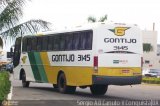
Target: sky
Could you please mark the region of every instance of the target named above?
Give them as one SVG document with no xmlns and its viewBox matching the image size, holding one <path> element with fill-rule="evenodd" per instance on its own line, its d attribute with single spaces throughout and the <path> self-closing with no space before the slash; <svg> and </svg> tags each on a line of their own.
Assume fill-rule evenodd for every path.
<svg viewBox="0 0 160 106">
<path fill-rule="evenodd" d="M 24 15 L 21 21 L 23 22 L 32 19 L 42 19 L 44 20 L 52 23 L 52 29 L 55 30 L 67 28 L 75 26 L 83 25 L 83 24 L 87 23 L 87 20 L 88 16 L 93 16 L 97 18 L 98 19 L 103 16 L 107 14 L 108 16 L 108 20 L 106 21 L 111 21 L 117 23 L 123 23 L 136 24 L 143 30 L 152 30 L 153 28 L 153 23 L 155 23 L 155 30 L 158 31 L 158 38 L 157 43 L 160 43 L 160 0 L 32 0 L 29 2 L 27 2 L 24 8 Z"/>
<path fill-rule="evenodd" d="M 31 2 L 27 2 L 26 6 L 24 8 L 24 15 L 23 20 L 36 19 L 40 19 L 38 18 L 51 22 L 53 25 L 53 29 L 61 28 L 65 28 L 65 27 L 77 25 L 85 23 L 87 23 L 87 17 L 91 15 L 91 16 L 95 16 L 98 19 L 106 14 L 108 15 L 108 21 L 118 22 L 134 24 L 138 24 L 142 30 L 143 29 L 152 30 L 152 26 L 154 21 L 156 26 L 157 27 L 155 27 L 157 31 L 160 30 L 160 19 L 160 1 L 158 0 L 31 0 Z"/>
</svg>

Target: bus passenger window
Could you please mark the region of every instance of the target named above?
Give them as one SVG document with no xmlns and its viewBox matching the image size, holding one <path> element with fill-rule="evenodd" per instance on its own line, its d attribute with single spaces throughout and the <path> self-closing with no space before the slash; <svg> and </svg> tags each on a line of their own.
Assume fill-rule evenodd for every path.
<svg viewBox="0 0 160 106">
<path fill-rule="evenodd" d="M 60 48 L 58 48 L 62 51 L 65 50 L 65 37 L 62 33 L 62 36 L 60 36 Z"/>
<path fill-rule="evenodd" d="M 27 51 L 27 38 L 24 37 L 22 41 L 23 41 L 22 45 L 23 43 L 22 47 L 22 51 L 25 52 Z"/>
<path fill-rule="evenodd" d="M 31 38 L 27 38 L 27 51 L 31 51 L 31 46 L 32 48 L 31 43 Z"/>
<path fill-rule="evenodd" d="M 87 32 L 86 35 L 86 42 L 85 46 L 86 44 L 85 49 L 90 50 L 92 49 L 92 32 Z"/>
<path fill-rule="evenodd" d="M 53 37 L 55 36 L 49 36 L 48 41 L 48 50 L 53 50 L 53 48 L 54 38 Z"/>
<path fill-rule="evenodd" d="M 72 50 L 73 40 L 72 42 L 73 38 L 73 34 L 67 34 L 66 37 L 66 48 L 65 46 L 66 50 Z"/>
<path fill-rule="evenodd" d="M 42 45 L 42 37 L 37 37 L 37 51 L 41 51 Z"/>
<path fill-rule="evenodd" d="M 42 51 L 46 51 L 48 46 L 48 36 L 43 36 L 42 39 Z"/>
<path fill-rule="evenodd" d="M 81 38 L 80 33 L 75 33 L 73 39 L 73 43 L 72 47 L 73 45 L 73 50 L 79 50 L 80 48 L 79 49 L 80 41 L 80 36 Z"/>
<path fill-rule="evenodd" d="M 81 34 L 81 38 L 80 42 L 81 40 L 80 46 L 80 50 L 85 50 L 86 42 L 86 33 L 84 32 L 82 33 Z"/>
<path fill-rule="evenodd" d="M 34 37 L 33 36 L 31 44 L 32 48 L 32 51 L 36 51 L 37 49 L 37 39 L 38 38 Z"/>
<path fill-rule="evenodd" d="M 54 41 L 53 50 L 59 50 L 60 38 L 61 37 L 57 35 L 55 36 L 54 37 Z"/>
</svg>

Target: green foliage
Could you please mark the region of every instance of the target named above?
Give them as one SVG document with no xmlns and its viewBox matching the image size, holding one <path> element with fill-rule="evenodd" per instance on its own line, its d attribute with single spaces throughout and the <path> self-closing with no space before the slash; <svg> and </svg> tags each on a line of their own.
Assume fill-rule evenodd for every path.
<svg viewBox="0 0 160 106">
<path fill-rule="evenodd" d="M 103 21 L 107 20 L 107 15 L 105 15 L 105 16 L 100 18 L 99 22 L 105 22 Z"/>
<path fill-rule="evenodd" d="M 14 40 L 16 36 L 19 36 L 33 34 L 38 32 L 36 31 L 44 31 L 49 30 L 49 27 L 48 27 L 50 23 L 42 20 L 41 19 L 35 20 L 30 20 L 26 22 L 22 23 L 19 23 L 23 16 L 23 11 L 22 11 L 24 6 L 26 2 L 31 0 L 1 0 L 0 7 L 0 34 L 5 41 L 7 38 L 11 38 L 11 40 Z"/>
<path fill-rule="evenodd" d="M 87 21 L 93 23 L 98 21 L 97 20 L 94 16 L 93 16 L 89 16 L 87 20 L 89 20 Z M 106 21 L 108 16 L 106 15 L 102 16 L 104 17 L 100 17 L 100 20 L 99 18 L 98 22 L 102 22 Z"/>
<path fill-rule="evenodd" d="M 160 84 L 160 78 L 150 77 L 143 77 L 142 82 L 152 84 Z"/>
<path fill-rule="evenodd" d="M 7 98 L 7 96 L 10 91 L 11 83 L 9 79 L 9 73 L 5 71 L 1 71 L 0 74 L 0 101 L 6 100 Z"/>
<path fill-rule="evenodd" d="M 144 52 L 148 52 L 153 51 L 153 48 L 151 44 L 149 43 L 143 43 L 143 50 Z"/>
<path fill-rule="evenodd" d="M 96 22 L 96 18 L 92 16 L 89 16 L 87 20 L 89 20 L 87 21 L 93 23 Z"/>
</svg>

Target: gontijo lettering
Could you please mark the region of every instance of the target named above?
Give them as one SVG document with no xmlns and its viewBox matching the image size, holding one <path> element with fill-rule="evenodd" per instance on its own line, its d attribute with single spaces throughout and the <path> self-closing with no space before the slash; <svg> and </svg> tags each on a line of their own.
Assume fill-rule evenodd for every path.
<svg viewBox="0 0 160 106">
<path fill-rule="evenodd" d="M 74 62 L 75 58 L 75 55 L 73 54 L 68 54 L 70 55 L 65 54 L 61 54 L 59 55 L 52 55 L 52 61 L 55 62 Z"/>
<path fill-rule="evenodd" d="M 134 39 L 129 38 L 131 39 L 123 38 L 104 38 L 104 42 L 107 43 L 136 43 L 137 41 L 138 40 Z"/>
</svg>

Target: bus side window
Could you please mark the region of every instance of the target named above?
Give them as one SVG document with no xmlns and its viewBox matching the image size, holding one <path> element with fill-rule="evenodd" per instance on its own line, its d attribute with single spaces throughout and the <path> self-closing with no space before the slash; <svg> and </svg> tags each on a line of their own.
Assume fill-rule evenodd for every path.
<svg viewBox="0 0 160 106">
<path fill-rule="evenodd" d="M 64 34 L 60 35 L 60 48 L 59 49 L 60 51 L 64 51 L 65 49 L 65 38 L 66 38 Z"/>
<path fill-rule="evenodd" d="M 59 35 L 55 35 L 54 38 L 53 50 L 59 50 L 60 40 L 60 36 Z"/>
<path fill-rule="evenodd" d="M 55 36 L 49 36 L 48 39 L 48 50 L 53 50 L 54 37 Z"/>
<path fill-rule="evenodd" d="M 42 37 L 37 37 L 37 51 L 41 51 L 42 45 Z"/>
<path fill-rule="evenodd" d="M 33 36 L 31 45 L 32 47 L 32 51 L 36 51 L 37 49 L 37 39 L 38 38 L 34 37 Z"/>
<path fill-rule="evenodd" d="M 81 37 L 80 33 L 74 33 L 73 39 L 73 43 L 72 47 L 73 45 L 73 50 L 79 50 L 80 49 L 79 45 L 80 47 L 80 37 Z"/>
<path fill-rule="evenodd" d="M 47 49 L 48 45 L 48 36 L 43 36 L 42 39 L 42 51 L 46 51 L 48 48 Z"/>
<path fill-rule="evenodd" d="M 81 32 L 81 33 L 80 37 L 81 35 L 80 43 L 80 48 L 78 49 L 82 50 L 85 50 L 86 42 L 86 36 L 87 38 L 86 32 Z"/>
<path fill-rule="evenodd" d="M 22 41 L 23 41 L 22 45 L 23 43 L 22 47 L 22 51 L 25 52 L 27 51 L 27 38 L 24 37 Z"/>
<path fill-rule="evenodd" d="M 66 37 L 66 46 L 65 44 L 66 48 L 65 46 L 66 50 L 72 50 L 73 40 L 73 34 L 67 34 Z"/>
<path fill-rule="evenodd" d="M 86 32 L 86 40 L 85 49 L 88 50 L 92 50 L 92 38 L 93 34 L 90 30 L 89 32 Z"/>
<path fill-rule="evenodd" d="M 31 46 L 32 48 L 31 43 L 32 43 L 31 40 L 33 40 L 29 37 L 28 39 L 27 37 L 27 51 L 30 52 L 31 50 Z"/>
</svg>

